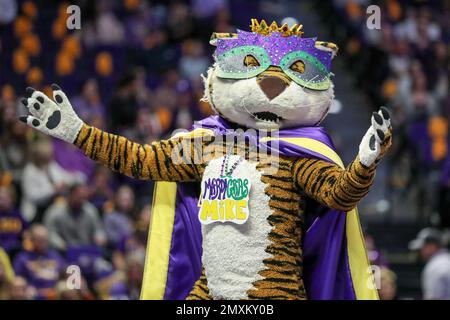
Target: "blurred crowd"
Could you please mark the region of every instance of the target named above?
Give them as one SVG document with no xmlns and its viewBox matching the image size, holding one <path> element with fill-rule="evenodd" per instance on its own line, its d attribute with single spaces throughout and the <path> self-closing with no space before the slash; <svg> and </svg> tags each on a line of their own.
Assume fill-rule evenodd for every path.
<svg viewBox="0 0 450 320">
<path fill-rule="evenodd" d="M 317 4 L 317 11 L 331 31 L 331 38 L 340 45 L 343 58 L 353 76 L 355 86 L 365 92 L 374 107 L 385 105 L 391 110 L 395 141 L 387 163 L 386 197 L 390 204 L 391 221 L 411 223 L 425 227 L 409 245 L 410 250 L 416 252 L 425 265 L 421 279 L 422 297 L 428 299 L 450 298 L 450 256 L 448 252 L 450 220 L 450 162 L 448 125 L 450 118 L 450 0 L 438 1 L 430 0 L 422 1 L 390 0 L 379 1 L 357 0 L 334 0 Z M 389 268 L 389 261 L 375 245 L 374 237 L 366 235 L 366 242 L 372 264 L 381 267 L 382 281 L 390 283 L 379 292 L 382 299 L 397 299 L 396 276 Z"/>
<path fill-rule="evenodd" d="M 0 16 L 0 60 L 1 64 L 0 81 L 1 96 L 0 107 L 0 299 L 139 299 L 151 207 L 152 183 L 133 180 L 96 165 L 73 146 L 41 135 L 17 121 L 18 115 L 26 113 L 19 101 L 28 85 L 51 95 L 50 83 L 58 83 L 69 96 L 75 110 L 87 123 L 127 137 L 143 144 L 168 135 L 176 128 L 189 128 L 193 121 L 208 116 L 211 112 L 208 104 L 200 102 L 203 92 L 202 75 L 210 65 L 211 49 L 207 47 L 211 30 L 226 32 L 234 31 L 229 12 L 234 3 L 223 0 L 197 1 L 177 1 L 101 0 L 75 2 L 81 9 L 81 30 L 68 30 L 66 24 L 68 3 L 57 1 L 3 1 Z"/>
<path fill-rule="evenodd" d="M 450 114 L 450 1 L 417 1 L 395 0 L 376 1 L 360 0 L 335 0 L 319 8 L 324 23 L 331 26 L 332 37 L 342 48 L 341 52 L 353 75 L 356 86 L 365 92 L 374 106 L 386 105 L 392 110 L 395 139 L 394 149 L 390 153 L 388 189 L 388 196 L 397 215 L 404 219 L 412 219 L 424 225 L 431 224 L 446 228 L 450 227 L 450 168 L 448 125 Z M 378 24 L 379 29 L 374 29 L 373 23 Z M 367 8 L 372 5 L 372 9 L 367 12 Z M 405 202 L 411 205 L 405 207 Z"/>
</svg>

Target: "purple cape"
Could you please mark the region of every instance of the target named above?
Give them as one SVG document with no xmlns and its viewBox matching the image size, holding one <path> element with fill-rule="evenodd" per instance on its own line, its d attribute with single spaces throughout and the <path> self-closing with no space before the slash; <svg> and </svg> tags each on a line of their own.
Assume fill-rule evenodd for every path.
<svg viewBox="0 0 450 320">
<path fill-rule="evenodd" d="M 377 298 L 377 294 L 372 291 L 368 294 L 358 295 L 355 289 L 355 283 L 363 281 L 367 284 L 367 277 L 359 277 L 367 271 L 360 269 L 366 267 L 369 263 L 359 263 L 357 272 L 351 272 L 349 262 L 349 247 L 346 230 L 346 217 L 348 213 L 328 208 L 315 203 L 314 208 L 308 207 L 303 244 L 304 262 L 303 276 L 306 288 L 308 299 L 366 299 Z M 170 248 L 165 266 L 168 271 L 164 271 L 161 296 L 156 298 L 171 299 L 185 299 L 201 273 L 201 265 L 202 244 L 201 225 L 198 219 L 198 209 L 199 183 L 177 183 L 174 207 L 173 226 L 171 233 Z M 322 127 L 300 127 L 302 128 L 284 129 L 278 132 L 279 138 L 309 138 L 320 142 L 333 150 L 335 148 L 329 136 Z M 315 158 L 333 162 L 330 158 L 320 153 L 280 139 L 275 151 L 285 156 Z M 227 134 L 227 130 L 232 128 L 229 122 L 218 116 L 211 116 L 194 124 L 193 129 L 201 128 L 213 130 L 215 134 Z M 150 270 L 145 270 L 144 275 L 144 281 L 141 296 L 145 299 L 155 299 L 154 295 L 146 292 L 146 288 L 152 277 Z M 362 238 L 359 223 L 356 216 L 357 223 L 352 225 L 358 233 L 359 242 Z M 366 253 L 359 250 L 359 261 L 367 261 Z M 147 260 L 161 259 L 148 252 Z M 258 142 L 266 147 L 272 148 L 268 143 Z M 359 279 L 354 279 L 356 273 Z M 351 253 L 355 253 L 352 248 Z"/>
</svg>

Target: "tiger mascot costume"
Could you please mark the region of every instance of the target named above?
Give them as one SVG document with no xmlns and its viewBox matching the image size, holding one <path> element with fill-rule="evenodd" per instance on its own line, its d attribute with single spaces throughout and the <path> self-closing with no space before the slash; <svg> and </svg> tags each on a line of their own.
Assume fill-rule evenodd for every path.
<svg viewBox="0 0 450 320">
<path fill-rule="evenodd" d="M 330 62 L 338 50 L 336 45 L 311 38 L 302 38 L 302 26 L 280 26 L 252 19 L 251 32 L 238 30 L 235 34 L 213 34 L 211 44 L 215 46 L 214 62 L 204 78 L 206 99 L 217 114 L 195 123 L 190 132 L 178 134 L 169 139 L 142 145 L 123 137 L 104 132 L 83 122 L 73 110 L 69 100 L 59 86 L 52 85 L 53 99 L 32 88 L 27 88 L 27 99 L 23 100 L 30 114 L 19 119 L 37 130 L 75 145 L 89 157 L 113 170 L 135 178 L 156 181 L 152 217 L 142 291 L 143 299 L 379 299 L 365 251 L 356 205 L 368 192 L 373 182 L 377 165 L 391 144 L 391 127 L 388 111 L 383 108 L 373 113 L 370 126 L 361 141 L 357 157 L 345 168 L 324 128 L 318 126 L 327 114 L 334 96 Z"/>
</svg>

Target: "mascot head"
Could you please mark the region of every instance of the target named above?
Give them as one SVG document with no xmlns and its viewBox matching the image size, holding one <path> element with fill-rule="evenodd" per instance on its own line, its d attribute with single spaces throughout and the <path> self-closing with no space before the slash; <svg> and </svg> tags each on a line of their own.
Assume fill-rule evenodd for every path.
<svg viewBox="0 0 450 320">
<path fill-rule="evenodd" d="M 216 48 L 214 55 L 215 62 L 208 72 L 205 81 L 205 98 L 221 116 L 230 121 L 249 128 L 264 129 L 270 130 L 298 126 L 313 126 L 319 124 L 327 114 L 334 96 L 333 86 L 330 76 L 331 61 L 337 51 L 337 46 L 333 43 L 318 41 L 314 38 L 302 38 L 302 25 L 289 27 L 285 24 L 279 27 L 275 21 L 269 25 L 263 20 L 259 23 L 256 19 L 252 19 L 251 32 L 238 30 L 236 34 L 232 33 L 220 34 L 216 33 L 212 35 L 211 42 Z"/>
</svg>

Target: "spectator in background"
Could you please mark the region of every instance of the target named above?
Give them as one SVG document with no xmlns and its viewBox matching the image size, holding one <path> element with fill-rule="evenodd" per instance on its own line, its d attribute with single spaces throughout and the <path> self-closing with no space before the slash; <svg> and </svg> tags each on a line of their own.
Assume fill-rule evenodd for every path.
<svg viewBox="0 0 450 320">
<path fill-rule="evenodd" d="M 147 243 L 148 231 L 148 229 L 150 224 L 151 216 L 151 205 L 145 205 L 140 211 L 139 215 L 135 224 L 135 235 L 138 241 L 143 244 Z"/>
<path fill-rule="evenodd" d="M 175 48 L 174 48 L 168 44 L 168 36 L 166 31 L 162 28 L 158 28 L 150 32 L 147 36 L 144 41 L 144 49 L 142 53 L 145 66 L 147 71 L 150 75 L 159 77 L 160 73 L 174 65 L 177 57 Z"/>
<path fill-rule="evenodd" d="M 12 300 L 32 300 L 36 298 L 36 289 L 30 286 L 25 278 L 21 277 L 14 277 L 14 278 L 11 282 L 9 299 Z"/>
<path fill-rule="evenodd" d="M 123 26 L 120 20 L 115 15 L 113 11 L 113 2 L 105 0 L 95 2 L 96 19 L 86 26 L 83 30 L 82 36 L 83 36 L 85 44 L 89 47 L 93 47 L 99 45 L 119 45 L 123 43 L 125 39 L 124 36 L 125 34 Z"/>
<path fill-rule="evenodd" d="M 200 80 L 200 75 L 205 73 L 208 68 L 210 64 L 209 60 L 205 55 L 203 43 L 198 40 L 194 39 L 188 39 L 183 42 L 182 49 L 182 56 L 179 62 L 179 68 L 182 76 L 194 82 Z"/>
<path fill-rule="evenodd" d="M 114 196 L 114 183 L 110 169 L 100 165 L 95 167 L 95 174 L 88 186 L 89 192 L 89 201 L 96 207 L 99 212 L 103 211 L 105 209 L 105 205 L 113 200 Z"/>
<path fill-rule="evenodd" d="M 31 160 L 24 168 L 22 183 L 22 189 L 23 197 L 21 206 L 23 214 L 28 221 L 33 220 L 40 221 L 43 213 L 46 209 L 53 201 L 56 196 L 63 193 L 68 187 L 76 183 L 80 183 L 84 182 L 84 177 L 79 174 L 73 174 L 61 168 L 53 159 L 53 150 L 51 144 L 46 140 L 42 140 L 34 143 L 31 148 Z"/>
<path fill-rule="evenodd" d="M 133 128 L 136 120 L 136 116 L 138 109 L 138 100 L 137 100 L 139 88 L 139 81 L 137 69 L 129 69 L 122 75 L 118 83 L 118 87 L 110 102 L 108 115 L 110 120 L 110 128 L 115 133 L 125 132 Z"/>
<path fill-rule="evenodd" d="M 8 256 L 1 246 L 0 247 L 0 300 L 6 300 L 10 298 L 10 286 L 12 281 L 14 277 L 14 272 L 11 266 L 10 260 Z"/>
<path fill-rule="evenodd" d="M 18 209 L 14 208 L 14 201 L 13 190 L 8 187 L 0 186 L 0 247 L 1 247 L 8 252 L 19 249 L 21 242 L 22 234 L 27 227 L 27 223 Z"/>
<path fill-rule="evenodd" d="M 29 286 L 25 278 L 18 276 L 19 277 L 14 277 L 10 285 L 9 294 L 9 299 L 12 300 L 29 300 L 35 298 L 35 290 Z"/>
<path fill-rule="evenodd" d="M 105 106 L 101 103 L 100 96 L 97 81 L 93 78 L 88 78 L 82 85 L 80 94 L 72 99 L 71 98 L 71 103 L 79 116 L 86 122 L 96 126 L 96 127 L 103 128 L 105 127 L 101 124 L 95 122 L 99 121 L 96 119 L 103 119 L 106 114 Z"/>
<path fill-rule="evenodd" d="M 380 275 L 380 287 L 378 291 L 381 300 L 396 300 L 397 298 L 397 277 L 395 273 L 387 268 L 381 268 Z"/>
<path fill-rule="evenodd" d="M 154 29 L 158 24 L 157 18 L 156 18 L 152 7 L 146 2 L 141 1 L 138 6 L 138 7 L 133 10 L 133 14 L 127 17 L 125 21 L 125 34 L 127 41 L 129 45 L 137 47 L 142 46 L 144 40 L 148 33 L 148 30 Z"/>
<path fill-rule="evenodd" d="M 443 234 L 438 229 L 430 228 L 426 228 L 421 230 L 415 239 L 409 243 L 409 250 L 418 250 L 420 254 L 421 259 L 427 263 L 422 273 L 422 290 L 424 299 L 443 299 L 450 300 L 450 254 L 444 245 Z"/>
<path fill-rule="evenodd" d="M 113 248 L 123 250 L 126 240 L 130 238 L 133 232 L 131 219 L 135 205 L 135 200 L 133 191 L 128 185 L 124 185 L 117 189 L 114 209 L 110 212 L 105 214 L 104 219 L 104 223 L 108 241 Z"/>
<path fill-rule="evenodd" d="M 145 255 L 145 251 L 135 251 L 128 254 L 126 258 L 126 281 L 119 281 L 115 283 L 111 288 L 109 292 L 109 296 L 113 299 L 122 300 L 137 300 L 139 299 L 143 274 Z"/>
<path fill-rule="evenodd" d="M 375 265 L 381 267 L 385 267 L 388 265 L 387 260 L 383 253 L 378 249 L 376 245 L 375 240 L 371 235 L 366 233 L 364 237 L 365 241 L 366 248 L 368 255 L 369 260 L 371 265 Z"/>
<path fill-rule="evenodd" d="M 101 220 L 95 207 L 87 201 L 88 197 L 88 190 L 86 186 L 78 184 L 71 187 L 67 198 L 67 202 L 63 203 L 56 203 L 51 206 L 45 214 L 44 221 L 50 233 L 50 243 L 53 248 L 60 250 L 65 250 L 69 247 L 74 246 L 91 246 L 93 245 L 101 247 L 105 245 L 106 239 Z"/>
<path fill-rule="evenodd" d="M 190 8 L 187 4 L 179 2 L 175 2 L 169 6 L 169 10 L 167 20 L 167 27 L 170 33 L 171 37 L 174 41 L 179 41 L 191 35 L 195 30 L 195 21 L 190 13 Z"/>
<path fill-rule="evenodd" d="M 135 252 L 128 253 L 127 260 L 127 281 L 130 299 L 135 300 L 139 299 L 141 287 L 143 276 L 145 257 L 145 251 L 139 251 Z"/>
<path fill-rule="evenodd" d="M 81 291 L 78 289 L 69 289 L 65 280 L 62 280 L 57 283 L 56 288 L 57 296 L 57 300 L 82 300 Z"/>
<path fill-rule="evenodd" d="M 65 261 L 57 252 L 49 249 L 49 235 L 46 227 L 39 224 L 34 224 L 30 230 L 30 238 L 32 246 L 30 251 L 25 250 L 19 253 L 14 260 L 14 270 L 17 275 L 22 277 L 28 281 L 37 291 L 36 296 L 37 299 L 54 299 L 56 294 L 55 287 L 65 267 Z"/>
<path fill-rule="evenodd" d="M 21 178 L 22 172 L 27 160 L 27 127 L 17 121 L 17 110 L 16 101 L 2 100 L 0 103 L 0 130 L 1 134 L 0 139 L 0 172 L 8 172 L 12 175 L 14 183 L 19 183 Z"/>
</svg>

